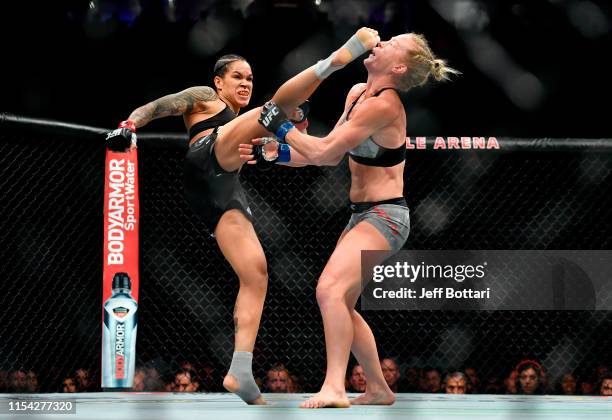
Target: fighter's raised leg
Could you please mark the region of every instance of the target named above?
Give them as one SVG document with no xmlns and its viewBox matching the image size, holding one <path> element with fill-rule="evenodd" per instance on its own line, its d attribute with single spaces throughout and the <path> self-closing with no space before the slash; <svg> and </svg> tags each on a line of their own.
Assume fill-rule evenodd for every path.
<svg viewBox="0 0 612 420">
<path fill-rule="evenodd" d="M 377 31 L 364 27 L 358 30 L 345 44 L 325 59 L 306 69 L 290 79 L 279 88 L 271 100 L 279 105 L 286 113 L 290 113 L 294 108 L 310 97 L 323 80 L 329 76 L 334 72 L 341 69 L 361 55 L 375 47 L 380 41 Z"/>
<path fill-rule="evenodd" d="M 274 95 L 272 101 L 280 105 L 289 116 L 295 108 L 309 98 L 323 80 L 335 71 L 342 68 L 362 54 L 371 49 L 380 41 L 377 31 L 367 28 L 361 28 L 341 47 L 333 53 L 326 59 L 321 61 L 296 75 L 283 84 Z M 224 170 L 231 172 L 239 169 L 243 163 L 238 152 L 239 144 L 244 143 L 249 143 L 251 139 L 268 135 L 268 133 L 257 121 L 261 112 L 261 108 L 255 108 L 229 122 L 220 129 L 215 146 L 215 155 L 219 164 Z"/>
</svg>

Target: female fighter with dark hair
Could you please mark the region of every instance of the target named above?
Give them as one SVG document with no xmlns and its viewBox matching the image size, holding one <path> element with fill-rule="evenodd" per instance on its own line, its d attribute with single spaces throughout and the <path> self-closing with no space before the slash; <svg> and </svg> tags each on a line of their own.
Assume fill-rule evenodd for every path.
<svg viewBox="0 0 612 420">
<path fill-rule="evenodd" d="M 189 149 L 185 157 L 184 178 L 185 196 L 193 208 L 201 217 L 215 237 L 221 251 L 239 278 L 240 286 L 234 310 L 235 344 L 231 367 L 224 384 L 249 404 L 265 404 L 252 375 L 252 354 L 257 334 L 267 288 L 268 275 L 265 255 L 251 223 L 251 215 L 244 192 L 234 169 L 224 171 L 221 167 L 226 165 L 224 158 L 218 155 L 228 155 L 230 148 L 235 152 L 235 148 L 224 143 L 211 141 L 220 127 L 235 119 L 241 108 L 249 104 L 253 87 L 253 75 L 250 65 L 243 57 L 236 55 L 226 55 L 218 59 L 214 67 L 214 89 L 208 86 L 190 87 L 180 92 L 164 96 L 134 110 L 120 126 L 134 132 L 154 119 L 170 116 L 182 116 L 189 133 Z M 126 138 L 132 134 L 125 132 Z"/>
<path fill-rule="evenodd" d="M 245 194 L 238 177 L 238 172 L 243 163 L 238 152 L 240 144 L 269 134 L 257 121 L 262 109 L 257 108 L 235 118 L 237 111 L 249 103 L 252 87 L 252 75 L 250 67 L 244 59 L 234 56 L 220 59 L 215 68 L 215 90 L 209 87 L 194 87 L 160 98 L 133 111 L 127 120 L 119 124 L 121 128 L 107 135 L 108 148 L 119 150 L 129 147 L 133 131 L 156 118 L 182 115 L 191 138 L 185 164 L 185 190 L 187 198 L 214 234 L 221 251 L 239 277 L 240 287 L 235 306 L 234 317 L 236 331 L 235 350 L 230 368 L 223 382 L 224 387 L 250 404 L 265 404 L 252 374 L 252 354 L 265 298 L 268 276 L 265 256 L 252 224 L 252 217 Z M 321 71 L 331 71 L 342 67 L 374 46 L 379 40 L 376 32 L 363 27 L 343 46 L 326 60 L 317 63 Z M 281 89 L 274 98 L 283 98 L 285 91 L 295 96 L 287 99 L 295 104 L 290 111 L 295 114 L 296 107 L 306 101 L 319 84 L 322 79 L 302 91 Z M 273 160 L 280 163 L 288 158 L 286 149 L 278 148 L 278 154 Z"/>
</svg>

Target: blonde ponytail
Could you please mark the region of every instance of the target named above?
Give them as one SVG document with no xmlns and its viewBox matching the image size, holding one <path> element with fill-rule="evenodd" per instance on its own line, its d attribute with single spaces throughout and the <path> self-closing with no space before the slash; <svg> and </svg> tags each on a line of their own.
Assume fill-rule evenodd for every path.
<svg viewBox="0 0 612 420">
<path fill-rule="evenodd" d="M 441 59 L 436 58 L 431 61 L 431 76 L 437 81 L 450 80 L 449 74 L 459 74 L 461 73 L 457 70 L 446 65 L 446 61 Z"/>
<path fill-rule="evenodd" d="M 405 91 L 417 86 L 421 86 L 427 83 L 430 77 L 437 81 L 443 81 L 450 80 L 450 74 L 458 75 L 462 73 L 457 70 L 447 65 L 446 61 L 435 57 L 426 39 L 420 34 L 410 33 L 409 35 L 413 38 L 417 46 L 416 50 L 410 50 L 408 58 L 408 70 L 400 79 L 398 85 L 399 89 Z"/>
</svg>

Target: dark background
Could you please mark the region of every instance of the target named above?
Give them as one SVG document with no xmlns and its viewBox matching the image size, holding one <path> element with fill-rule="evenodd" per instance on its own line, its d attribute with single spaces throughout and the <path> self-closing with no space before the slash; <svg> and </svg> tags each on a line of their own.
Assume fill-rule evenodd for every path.
<svg viewBox="0 0 612 420">
<path fill-rule="evenodd" d="M 165 94 L 176 92 L 189 86 L 211 84 L 212 65 L 222 53 L 239 53 L 252 63 L 255 85 L 251 106 L 260 105 L 285 79 L 329 54 L 362 24 L 380 30 L 383 39 L 409 30 L 425 34 L 435 52 L 464 74 L 453 82 L 414 90 L 405 97 L 409 135 L 565 137 L 610 137 L 607 106 L 611 83 L 606 62 L 611 50 L 611 3 L 582 0 L 520 1 L 334 1 L 258 0 L 254 1 L 158 0 L 80 1 L 70 0 L 61 2 L 4 2 L 0 16 L 4 58 L 0 105 L 1 111 L 104 127 L 113 127 L 136 107 Z M 358 61 L 340 74 L 332 76 L 314 96 L 313 131 L 325 131 L 340 115 L 346 91 L 355 83 L 366 79 L 365 68 Z M 154 122 L 148 130 L 183 131 L 180 118 Z"/>
<path fill-rule="evenodd" d="M 0 14 L 3 55 L 0 111 L 110 128 L 146 102 L 193 85 L 209 84 L 214 60 L 223 53 L 242 53 L 252 64 L 256 83 L 251 105 L 261 104 L 287 78 L 326 55 L 364 23 L 378 29 L 385 38 L 407 30 L 425 33 L 435 52 L 464 73 L 453 82 L 419 88 L 405 96 L 409 135 L 563 137 L 610 137 L 607 101 L 610 82 L 607 60 L 610 50 L 610 5 L 588 1 L 437 2 L 341 1 L 315 3 L 248 1 L 168 2 L 121 2 L 5 3 Z M 51 130 L 26 124 L 3 125 L 0 146 L 0 222 L 1 244 L 0 342 L 1 370 L 33 369 L 40 375 L 43 391 L 55 391 L 63 378 L 83 366 L 99 374 L 104 145 L 102 137 L 80 130 Z M 404 186 L 413 224 L 406 249 L 609 249 L 612 245 L 612 160 L 609 151 L 556 151 L 536 144 L 519 151 L 431 151 L 408 153 Z M 230 361 L 233 330 L 231 312 L 238 282 L 200 221 L 184 200 L 181 183 L 183 150 L 146 139 L 138 146 L 141 193 L 141 281 L 138 365 L 153 365 L 170 374 L 183 359 L 214 366 L 220 376 Z M 279 360 L 304 379 L 305 390 L 314 391 L 320 384 L 325 363 L 321 323 L 313 292 L 317 278 L 349 216 L 346 193 L 349 183 L 346 160 L 337 168 L 274 169 L 264 174 L 250 168 L 242 174 L 270 269 L 270 285 L 255 354 L 258 377 Z M 403 367 L 433 365 L 445 369 L 476 366 L 484 379 L 491 374 L 501 381 L 520 360 L 529 357 L 543 361 L 552 381 L 572 369 L 590 382 L 595 366 L 612 363 L 609 311 L 499 311 L 495 312 L 409 311 L 365 311 L 376 334 L 381 355 L 397 356 Z M 312 132 L 323 133 L 338 119 L 349 86 L 366 78 L 362 65 L 356 63 L 330 78 L 313 97 Z M 180 118 L 156 120 L 140 132 L 185 131 Z"/>
</svg>

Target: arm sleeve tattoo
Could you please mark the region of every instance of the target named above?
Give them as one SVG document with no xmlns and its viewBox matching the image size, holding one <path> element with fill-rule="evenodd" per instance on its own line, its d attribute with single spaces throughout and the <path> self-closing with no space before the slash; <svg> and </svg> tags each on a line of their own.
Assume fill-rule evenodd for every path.
<svg viewBox="0 0 612 420">
<path fill-rule="evenodd" d="M 178 116 L 192 111 L 196 102 L 202 102 L 213 101 L 217 99 L 216 92 L 211 88 L 207 86 L 199 86 L 197 87 L 191 87 L 180 92 L 162 97 L 136 109 L 130 114 L 129 119 L 135 122 L 137 127 L 141 127 L 155 119 L 168 116 Z"/>
</svg>

